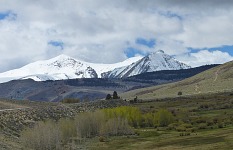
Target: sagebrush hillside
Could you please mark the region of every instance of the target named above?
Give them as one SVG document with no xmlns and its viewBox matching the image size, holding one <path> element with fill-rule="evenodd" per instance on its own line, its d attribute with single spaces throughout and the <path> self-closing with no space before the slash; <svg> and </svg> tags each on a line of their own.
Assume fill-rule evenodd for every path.
<svg viewBox="0 0 233 150">
<path fill-rule="evenodd" d="M 180 92 L 179 96 L 182 95 L 187 95 L 202 94 L 209 93 L 226 92 L 233 91 L 233 61 L 221 65 L 213 68 L 203 72 L 194 76 L 178 82 L 163 85 L 146 88 L 139 89 L 127 92 L 122 94 L 121 96 L 125 98 L 131 99 L 137 96 L 138 98 L 145 99 L 153 99 L 167 97 L 177 97 Z"/>
</svg>

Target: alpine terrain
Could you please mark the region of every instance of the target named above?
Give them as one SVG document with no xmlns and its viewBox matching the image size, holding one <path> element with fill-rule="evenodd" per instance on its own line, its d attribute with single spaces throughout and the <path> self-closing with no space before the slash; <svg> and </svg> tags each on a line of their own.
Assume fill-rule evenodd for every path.
<svg viewBox="0 0 233 150">
<path fill-rule="evenodd" d="M 97 64 L 81 61 L 65 55 L 60 55 L 54 58 L 47 60 L 34 62 L 27 65 L 21 68 L 8 71 L 0 74 L 0 82 L 6 82 L 11 80 L 26 79 L 32 79 L 36 81 L 57 80 L 69 79 L 82 78 L 123 78 L 143 73 L 164 70 L 174 70 L 187 69 L 191 67 L 180 62 L 171 56 L 167 55 L 161 49 L 144 57 L 143 58 L 139 56 L 130 58 L 122 62 L 117 63 L 113 64 Z"/>
<path fill-rule="evenodd" d="M 109 73 L 105 74 L 105 77 L 110 78 L 123 78 L 136 75 L 147 72 L 150 72 L 164 70 L 174 70 L 187 69 L 191 67 L 181 62 L 180 62 L 171 56 L 166 54 L 165 54 L 163 50 L 159 50 L 144 57 L 138 61 L 130 65 L 119 68 L 113 69 L 115 70 L 108 72 Z"/>
</svg>

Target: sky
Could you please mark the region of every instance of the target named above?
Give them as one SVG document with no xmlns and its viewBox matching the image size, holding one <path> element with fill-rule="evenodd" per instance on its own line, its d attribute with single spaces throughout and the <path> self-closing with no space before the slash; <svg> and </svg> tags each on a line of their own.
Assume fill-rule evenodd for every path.
<svg viewBox="0 0 233 150">
<path fill-rule="evenodd" d="M 182 0 L 39 0 L 35 1 L 29 0 L 0 0 L 0 72 L 21 67 L 32 62 L 51 58 L 61 54 L 65 54 L 80 60 L 96 63 L 115 63 L 139 55 L 143 56 L 160 49 L 164 50 L 168 54 L 185 63 L 194 67 L 209 64 L 223 63 L 233 60 L 233 1 L 227 0 L 190 0 L 186 1 Z"/>
</svg>

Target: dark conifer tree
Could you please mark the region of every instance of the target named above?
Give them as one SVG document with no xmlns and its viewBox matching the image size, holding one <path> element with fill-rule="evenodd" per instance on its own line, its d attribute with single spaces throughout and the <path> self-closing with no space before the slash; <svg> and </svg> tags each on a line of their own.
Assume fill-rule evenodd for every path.
<svg viewBox="0 0 233 150">
<path fill-rule="evenodd" d="M 112 99 L 112 97 L 109 93 L 108 95 L 107 93 L 106 100 L 108 100 Z"/>
<path fill-rule="evenodd" d="M 113 94 L 113 99 L 119 99 L 118 95 L 116 91 L 114 91 Z"/>
</svg>

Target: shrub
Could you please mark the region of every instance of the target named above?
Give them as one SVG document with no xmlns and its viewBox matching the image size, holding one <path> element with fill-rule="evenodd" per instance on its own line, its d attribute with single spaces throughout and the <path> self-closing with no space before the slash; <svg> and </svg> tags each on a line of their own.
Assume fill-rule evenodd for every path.
<svg viewBox="0 0 233 150">
<path fill-rule="evenodd" d="M 192 134 L 189 132 L 182 132 L 181 131 L 180 136 L 190 136 Z"/>
<path fill-rule="evenodd" d="M 32 128 L 28 128 L 21 133 L 21 140 L 24 146 L 31 149 L 40 150 L 45 149 L 43 150 L 61 149 L 61 139 L 62 141 L 61 133 L 58 127 L 55 123 L 51 121 L 46 121 L 48 122 L 40 122 L 37 124 Z"/>
<path fill-rule="evenodd" d="M 179 125 L 178 123 L 173 123 L 168 125 L 168 130 L 172 130 L 176 129 Z"/>
<path fill-rule="evenodd" d="M 180 132 L 183 131 L 190 131 L 192 127 L 192 125 L 190 124 L 185 123 L 183 124 L 182 124 L 177 127 L 176 126 L 176 130 Z"/>
<path fill-rule="evenodd" d="M 115 118 L 119 118 L 118 117 L 127 119 L 127 120 L 129 124 L 130 125 L 134 127 L 137 127 L 141 125 L 142 123 L 142 114 L 138 107 L 120 106 L 122 107 L 112 108 L 108 108 L 103 110 L 104 114 L 106 115 L 107 119 Z"/>
<path fill-rule="evenodd" d="M 176 126 L 176 130 L 179 132 L 187 131 L 186 130 L 186 128 L 182 126 L 178 126 L 177 128 Z"/>
<path fill-rule="evenodd" d="M 167 126 L 172 123 L 173 123 L 174 119 L 173 115 L 168 110 L 164 109 L 160 109 L 156 114 L 155 120 L 154 120 L 156 125 L 156 122 L 159 126 L 163 127 Z"/>
<path fill-rule="evenodd" d="M 180 90 L 177 94 L 180 96 L 183 94 Z"/>
<path fill-rule="evenodd" d="M 99 142 L 105 142 L 105 138 L 102 136 L 99 137 Z"/>
<path fill-rule="evenodd" d="M 218 128 L 224 128 L 224 124 L 222 123 L 218 123 Z"/>
<path fill-rule="evenodd" d="M 143 122 L 144 126 L 145 127 L 153 127 L 154 125 L 154 114 L 152 113 L 147 113 L 143 115 L 144 124 Z"/>
<path fill-rule="evenodd" d="M 60 119 L 58 123 L 58 126 L 61 132 L 62 137 L 62 141 L 63 143 L 67 143 L 71 137 L 75 137 L 77 136 L 77 132 L 76 127 L 74 121 L 74 120 L 66 118 L 62 119 Z"/>
<path fill-rule="evenodd" d="M 104 124 L 101 130 L 101 135 L 110 136 L 115 136 L 126 135 L 130 135 L 134 133 L 132 129 L 130 127 L 128 123 L 127 119 L 122 118 L 118 117 L 119 118 L 114 118 L 110 119 L 105 123 L 107 124 Z"/>
<path fill-rule="evenodd" d="M 214 124 L 215 123 L 211 120 L 208 120 L 207 122 L 207 126 L 213 126 Z"/>
<path fill-rule="evenodd" d="M 81 138 L 90 138 L 94 136 L 99 135 L 101 129 L 105 121 L 104 113 L 101 112 L 101 111 L 100 111 L 93 112 L 89 112 L 77 115 L 75 118 L 75 122 L 77 130 L 77 136 Z"/>
<path fill-rule="evenodd" d="M 106 95 L 106 100 L 108 100 L 112 99 L 112 96 L 109 94 Z"/>
<path fill-rule="evenodd" d="M 60 102 L 65 103 L 79 103 L 80 101 L 80 99 L 67 98 L 65 99 L 64 99 Z"/>
<path fill-rule="evenodd" d="M 198 126 L 199 129 L 207 129 L 207 124 L 205 123 L 200 123 Z"/>
</svg>

